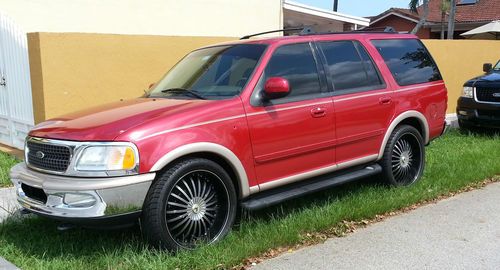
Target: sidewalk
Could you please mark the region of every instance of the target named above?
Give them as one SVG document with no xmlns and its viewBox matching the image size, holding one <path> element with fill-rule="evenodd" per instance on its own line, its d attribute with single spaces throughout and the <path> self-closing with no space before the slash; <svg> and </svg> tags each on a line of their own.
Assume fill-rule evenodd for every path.
<svg viewBox="0 0 500 270">
<path fill-rule="evenodd" d="M 500 202 L 500 182 L 488 186 L 483 189 L 461 194 L 435 204 L 425 206 L 410 212 L 367 227 L 345 237 L 329 239 L 325 243 L 306 248 L 271 259 L 260 264 L 253 268 L 257 270 L 270 269 L 418 269 L 500 269 L 500 213 L 498 209 Z"/>
<path fill-rule="evenodd" d="M 0 188 L 0 223 L 18 209 L 19 207 L 16 200 L 15 192 L 15 188 Z M 14 270 L 18 268 L 1 257 L 0 258 L 0 270 Z"/>
<path fill-rule="evenodd" d="M 16 211 L 19 207 L 19 206 L 16 200 L 15 189 L 13 188 L 0 188 L 0 222 L 1 222 L 11 214 Z"/>
</svg>

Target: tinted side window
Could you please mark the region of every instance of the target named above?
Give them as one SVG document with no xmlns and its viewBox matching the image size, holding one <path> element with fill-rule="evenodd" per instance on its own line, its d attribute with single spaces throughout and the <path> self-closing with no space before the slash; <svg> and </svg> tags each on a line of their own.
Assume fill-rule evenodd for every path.
<svg viewBox="0 0 500 270">
<path fill-rule="evenodd" d="M 307 42 L 302 44 L 285 45 L 280 47 L 275 51 L 268 64 L 265 70 L 264 82 L 271 77 L 283 77 L 289 81 L 290 89 L 290 94 L 282 99 L 293 100 L 305 99 L 309 96 L 314 96 L 321 92 L 319 77 L 315 59 L 310 46 Z"/>
<path fill-rule="evenodd" d="M 365 50 L 359 42 L 347 41 L 334 41 L 332 42 L 323 42 L 319 43 L 321 49 L 326 59 L 328 70 L 334 85 L 335 91 L 358 89 L 362 90 L 365 89 L 377 89 L 381 87 L 383 83 L 378 74 L 372 61 Z"/>
<path fill-rule="evenodd" d="M 426 49 L 418 39 L 391 39 L 389 40 L 373 40 L 372 42 L 382 56 L 398 84 L 402 86 L 441 80 L 442 78 L 436 65 Z"/>
</svg>

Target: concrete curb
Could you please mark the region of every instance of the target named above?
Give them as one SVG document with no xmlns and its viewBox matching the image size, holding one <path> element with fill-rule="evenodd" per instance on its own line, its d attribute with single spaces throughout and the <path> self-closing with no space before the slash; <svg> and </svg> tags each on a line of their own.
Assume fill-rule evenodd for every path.
<svg viewBox="0 0 500 270">
<path fill-rule="evenodd" d="M 20 208 L 16 200 L 15 188 L 11 187 L 12 188 L 0 188 L 0 223 L 15 212 L 17 210 Z"/>
<path fill-rule="evenodd" d="M 446 117 L 446 121 L 448 125 L 452 128 L 457 128 L 459 127 L 458 123 L 458 119 L 456 113 L 451 113 L 453 114 L 447 114 Z"/>
<path fill-rule="evenodd" d="M 4 152 L 15 157 L 20 160 L 24 160 L 24 154 L 23 150 L 21 150 L 5 145 L 0 143 L 0 151 L 3 152 Z"/>
<path fill-rule="evenodd" d="M 12 215 L 13 215 L 16 210 L 19 209 L 19 205 L 17 203 L 15 193 L 15 188 L 0 188 L 0 223 L 7 218 Z M 15 270 L 19 268 L 14 265 L 6 260 L 0 256 L 0 270 Z"/>
<path fill-rule="evenodd" d="M 14 270 L 21 269 L 17 267 L 11 263 L 1 257 L 0 258 L 0 269 L 3 270 Z"/>
</svg>

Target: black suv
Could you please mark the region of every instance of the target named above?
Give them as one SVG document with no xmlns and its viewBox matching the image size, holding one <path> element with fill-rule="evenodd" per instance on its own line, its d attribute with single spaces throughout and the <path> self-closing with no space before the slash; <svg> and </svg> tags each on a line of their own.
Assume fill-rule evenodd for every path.
<svg viewBox="0 0 500 270">
<path fill-rule="evenodd" d="M 483 65 L 483 71 L 487 74 L 471 79 L 464 84 L 463 92 L 462 96 L 458 99 L 457 114 L 459 126 L 464 129 L 476 127 L 500 128 L 500 61 L 498 61 L 494 67 L 489 63 Z"/>
</svg>

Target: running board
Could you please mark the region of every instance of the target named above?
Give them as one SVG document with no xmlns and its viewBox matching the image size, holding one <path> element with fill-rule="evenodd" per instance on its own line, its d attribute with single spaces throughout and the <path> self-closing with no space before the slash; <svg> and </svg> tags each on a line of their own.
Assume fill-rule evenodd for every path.
<svg viewBox="0 0 500 270">
<path fill-rule="evenodd" d="M 289 200 L 297 198 L 305 195 L 334 187 L 342 184 L 378 174 L 382 172 L 381 166 L 377 164 L 372 164 L 368 166 L 358 167 L 358 169 L 350 170 L 339 174 L 339 172 L 320 176 L 304 181 L 258 193 L 242 202 L 241 205 L 244 209 L 252 211 L 257 210 Z"/>
</svg>

